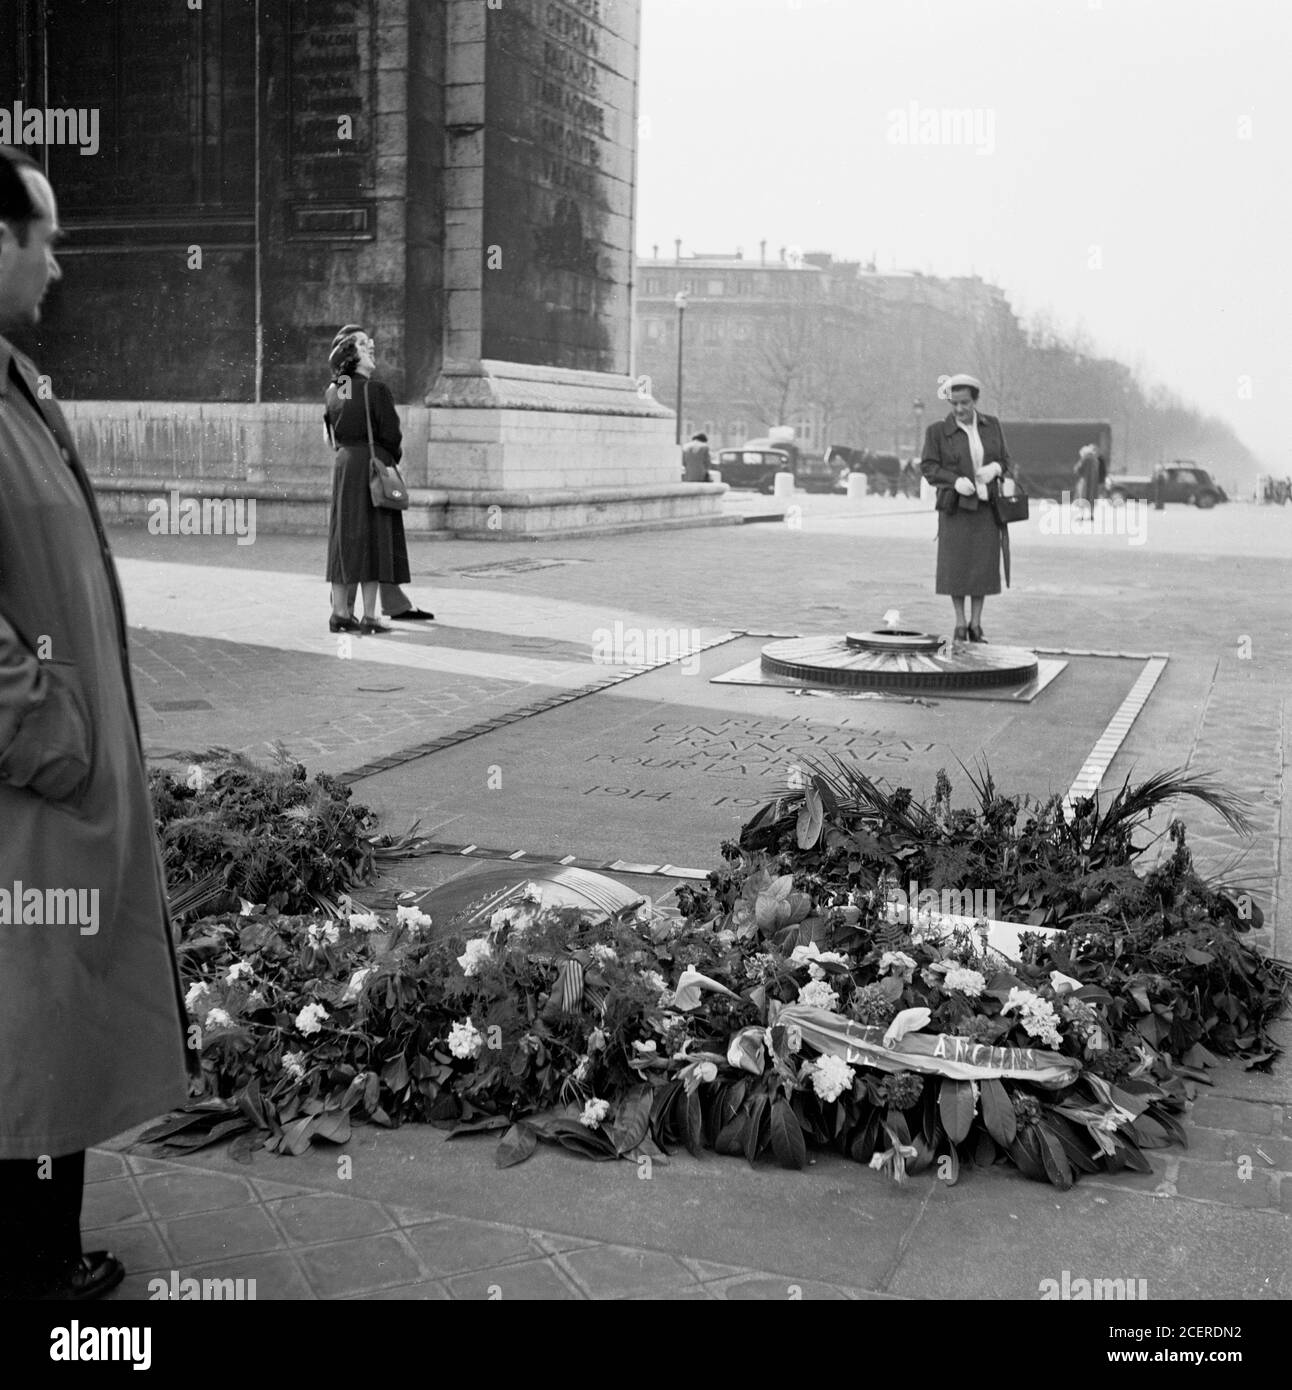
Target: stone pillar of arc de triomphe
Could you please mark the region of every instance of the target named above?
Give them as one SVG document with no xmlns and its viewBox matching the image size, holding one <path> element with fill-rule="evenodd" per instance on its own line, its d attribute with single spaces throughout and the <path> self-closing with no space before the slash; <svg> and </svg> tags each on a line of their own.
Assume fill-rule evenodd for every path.
<svg viewBox="0 0 1292 1390">
<path fill-rule="evenodd" d="M 486 536 L 550 533 L 588 527 L 689 524 L 718 519 L 722 486 L 682 484 L 672 416 L 634 376 L 631 333 L 639 0 L 205 0 L 197 10 L 170 0 L 16 0 L 0 14 L 0 107 L 12 136 L 48 167 L 70 236 L 42 328 L 22 342 L 52 379 L 109 516 L 137 519 L 160 488 L 258 497 L 262 527 L 315 530 L 325 524 L 332 462 L 320 429 L 327 348 L 339 324 L 360 321 L 378 340 L 378 374 L 391 385 L 404 423 L 406 472 L 415 496 L 407 527 Z M 80 145 L 76 120 L 59 119 L 60 142 L 45 143 L 38 112 L 80 112 Z"/>
</svg>

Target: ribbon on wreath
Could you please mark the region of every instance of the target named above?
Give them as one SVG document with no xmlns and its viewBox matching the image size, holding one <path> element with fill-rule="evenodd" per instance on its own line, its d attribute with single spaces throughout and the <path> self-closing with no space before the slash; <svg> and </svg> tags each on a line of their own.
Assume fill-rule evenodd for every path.
<svg viewBox="0 0 1292 1390">
<path fill-rule="evenodd" d="M 803 1039 L 819 1052 L 841 1058 L 850 1065 L 869 1066 L 889 1073 L 908 1070 L 960 1080 L 1012 1079 L 1058 1090 L 1075 1082 L 1082 1070 L 1080 1061 L 1048 1050 L 984 1044 L 962 1036 L 909 1032 L 887 1045 L 884 1027 L 867 1026 L 819 1008 L 790 1003 L 777 1013 L 777 1024 L 798 1026 Z"/>
</svg>

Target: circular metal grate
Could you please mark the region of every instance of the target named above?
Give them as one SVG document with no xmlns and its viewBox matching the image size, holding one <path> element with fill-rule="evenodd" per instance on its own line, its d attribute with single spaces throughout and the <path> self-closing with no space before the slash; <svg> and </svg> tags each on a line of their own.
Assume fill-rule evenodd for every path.
<svg viewBox="0 0 1292 1390">
<path fill-rule="evenodd" d="M 954 644 L 933 638 L 933 647 L 875 649 L 853 644 L 858 635 L 788 639 L 770 643 L 761 650 L 762 672 L 808 684 L 861 690 L 890 689 L 928 691 L 1019 686 L 1036 677 L 1039 668 L 1036 656 L 1026 649 L 989 644 Z"/>
</svg>

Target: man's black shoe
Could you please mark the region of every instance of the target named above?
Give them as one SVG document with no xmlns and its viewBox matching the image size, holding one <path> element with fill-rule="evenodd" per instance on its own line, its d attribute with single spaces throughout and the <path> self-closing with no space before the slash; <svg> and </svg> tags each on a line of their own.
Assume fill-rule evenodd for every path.
<svg viewBox="0 0 1292 1390">
<path fill-rule="evenodd" d="M 93 1251 L 67 1266 L 57 1280 L 36 1296 L 39 1301 L 89 1301 L 100 1297 L 118 1286 L 125 1277 L 125 1269 L 121 1262 L 106 1251 Z"/>
<path fill-rule="evenodd" d="M 428 621 L 434 619 L 434 614 L 414 607 L 397 614 L 386 614 L 392 621 Z"/>
</svg>

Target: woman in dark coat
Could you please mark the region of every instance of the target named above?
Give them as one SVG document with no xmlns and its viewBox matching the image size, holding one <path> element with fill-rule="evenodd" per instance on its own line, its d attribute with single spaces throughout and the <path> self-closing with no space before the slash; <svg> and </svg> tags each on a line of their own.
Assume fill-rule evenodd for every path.
<svg viewBox="0 0 1292 1390">
<path fill-rule="evenodd" d="M 972 377 L 962 375 L 949 378 L 941 390 L 953 408 L 944 421 L 932 423 L 926 431 L 921 467 L 924 478 L 938 489 L 936 507 L 939 517 L 936 592 L 952 597 L 956 618 L 955 639 L 985 642 L 980 621 L 986 594 L 999 594 L 1001 547 L 1008 544 L 991 505 L 1003 476 L 1012 476 L 1010 459 L 999 420 L 976 411 L 981 384 Z M 966 623 L 965 596 L 971 599 L 970 617 Z"/>
<path fill-rule="evenodd" d="M 401 456 L 402 432 L 390 389 L 370 377 L 375 367 L 373 340 L 359 328 L 338 338 L 328 360 L 335 376 L 325 396 L 325 427 L 336 451 L 326 576 L 332 587 L 331 631 L 389 632 L 377 619 L 378 585 L 400 585 L 411 580 L 401 512 L 372 505 L 369 483 L 370 467 L 369 420 L 372 432 L 372 447 L 383 462 L 397 465 Z M 352 611 L 356 585 L 362 589 L 364 618 L 356 622 Z"/>
</svg>

